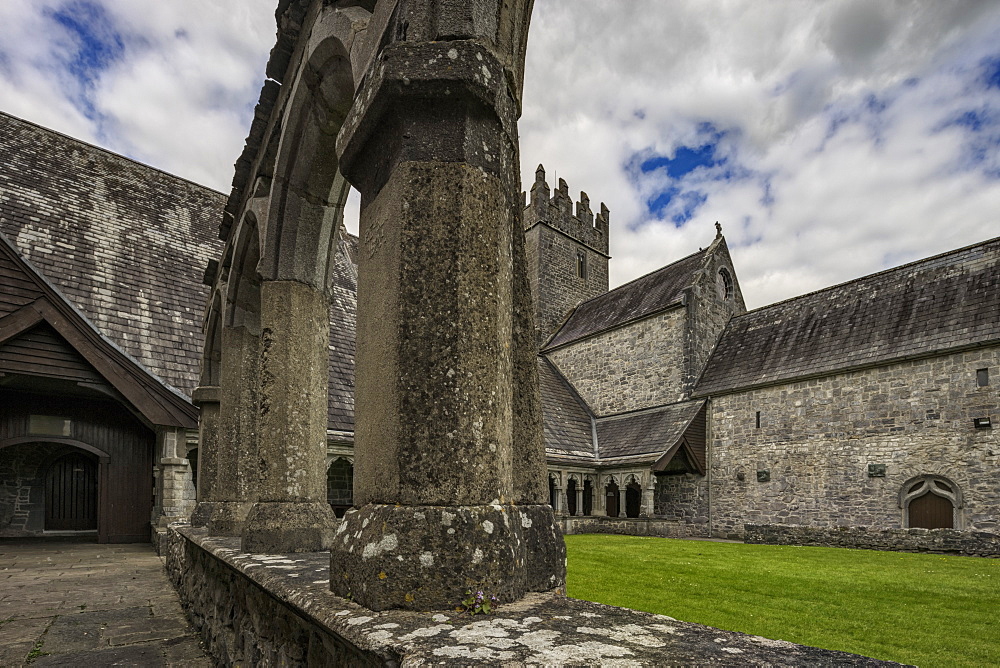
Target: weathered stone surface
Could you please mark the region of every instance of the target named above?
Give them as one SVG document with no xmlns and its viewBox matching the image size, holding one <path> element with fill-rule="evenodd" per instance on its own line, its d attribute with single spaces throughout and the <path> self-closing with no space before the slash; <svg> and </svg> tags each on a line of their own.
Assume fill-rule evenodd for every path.
<svg viewBox="0 0 1000 668">
<path fill-rule="evenodd" d="M 558 519 L 565 535 L 582 534 L 605 534 L 653 536 L 676 538 L 708 537 L 708 523 L 699 524 L 677 519 L 604 517 L 586 516 L 588 517 L 563 517 Z"/>
<path fill-rule="evenodd" d="M 248 513 L 253 505 L 253 501 L 203 501 L 197 505 L 191 517 L 191 525 L 198 527 L 208 527 L 213 534 L 224 536 L 240 536 Z"/>
<path fill-rule="evenodd" d="M 528 591 L 545 591 L 565 586 L 565 549 L 548 506 L 485 505 L 481 506 L 396 506 L 369 504 L 358 510 L 348 511 L 336 535 L 331 551 L 331 589 L 342 596 L 365 602 L 366 606 L 375 610 L 399 607 L 417 610 L 441 610 L 454 608 L 470 591 L 481 591 L 504 602 L 516 600 Z"/>
<path fill-rule="evenodd" d="M 262 354 L 260 385 L 258 456 L 262 462 L 256 504 L 247 516 L 243 531 L 244 549 L 257 552 L 293 552 L 326 549 L 336 518 L 326 500 L 325 461 L 326 445 L 329 327 L 329 302 L 324 292 L 295 281 L 265 281 L 261 289 Z"/>
<path fill-rule="evenodd" d="M 329 549 L 337 520 L 330 506 L 325 502 L 270 502 L 258 501 L 251 509 L 244 524 L 242 536 L 242 549 L 249 552 L 277 554 L 295 552 L 310 552 Z"/>
<path fill-rule="evenodd" d="M 945 529 L 902 528 L 884 529 L 868 527 L 817 527 L 794 525 L 766 525 L 746 524 L 744 530 L 744 542 L 756 544 L 817 546 L 908 552 L 923 552 L 927 553 L 1000 558 L 1000 535 L 988 532 Z"/>
<path fill-rule="evenodd" d="M 274 556 L 241 553 L 236 539 L 207 536 L 205 531 L 172 526 L 167 561 L 168 573 L 177 586 L 194 625 L 199 628 L 210 652 L 221 663 L 304 665 L 496 665 L 513 666 L 546 665 L 705 665 L 830 666 L 897 665 L 845 653 L 818 649 L 681 622 L 674 619 L 547 594 L 532 594 L 513 604 L 499 606 L 492 615 L 477 616 L 462 612 L 373 611 L 337 596 L 327 588 L 329 573 L 326 553 Z"/>
</svg>

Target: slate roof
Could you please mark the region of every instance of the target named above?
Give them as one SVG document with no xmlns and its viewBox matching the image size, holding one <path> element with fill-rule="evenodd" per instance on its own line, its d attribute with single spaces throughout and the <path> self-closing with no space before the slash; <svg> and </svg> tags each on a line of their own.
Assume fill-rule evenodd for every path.
<svg viewBox="0 0 1000 668">
<path fill-rule="evenodd" d="M 664 267 L 578 305 L 562 326 L 543 348 L 551 349 L 652 314 L 681 303 L 683 290 L 693 284 L 694 276 L 701 267 L 708 249 L 704 249 Z"/>
<path fill-rule="evenodd" d="M 550 457 L 573 460 L 593 465 L 595 462 L 591 413 L 583 401 L 551 363 L 540 356 L 538 362 L 539 383 L 540 387 L 544 443 Z"/>
<path fill-rule="evenodd" d="M 702 396 L 836 372 L 977 345 L 1000 342 L 1000 237 L 882 272 L 756 310 L 731 319 L 693 393 Z"/>
<path fill-rule="evenodd" d="M 166 383 L 189 396 L 197 381 L 202 341 L 201 326 L 208 292 L 201 279 L 207 262 L 221 253 L 222 245 L 215 234 L 225 197 L 214 191 L 0 112 L 0 230 L 106 337 Z"/>
<path fill-rule="evenodd" d="M 631 463 L 647 462 L 652 463 L 677 443 L 705 404 L 704 400 L 684 402 L 638 412 L 600 418 L 597 423 L 598 438 L 602 463 L 623 463 L 626 459 Z"/>
<path fill-rule="evenodd" d="M 357 259 L 358 237 L 348 234 L 342 226 L 339 250 L 336 260 L 331 310 L 329 367 L 330 371 L 329 418 L 328 428 L 341 431 L 354 431 L 354 393 L 357 287 Z"/>
</svg>

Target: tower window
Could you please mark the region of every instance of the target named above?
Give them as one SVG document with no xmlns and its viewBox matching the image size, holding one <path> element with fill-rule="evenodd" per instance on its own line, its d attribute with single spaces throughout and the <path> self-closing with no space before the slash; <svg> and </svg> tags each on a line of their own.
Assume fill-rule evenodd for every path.
<svg viewBox="0 0 1000 668">
<path fill-rule="evenodd" d="M 988 368 L 977 369 L 976 375 L 977 377 L 977 387 L 985 387 L 989 385 L 989 372 Z"/>
<path fill-rule="evenodd" d="M 576 271 L 578 278 L 587 279 L 587 261 L 586 254 L 582 251 L 577 251 L 576 260 Z"/>
<path fill-rule="evenodd" d="M 729 271 L 725 268 L 721 268 L 717 275 L 717 292 L 720 299 L 727 300 L 731 298 L 733 293 L 733 281 Z"/>
</svg>

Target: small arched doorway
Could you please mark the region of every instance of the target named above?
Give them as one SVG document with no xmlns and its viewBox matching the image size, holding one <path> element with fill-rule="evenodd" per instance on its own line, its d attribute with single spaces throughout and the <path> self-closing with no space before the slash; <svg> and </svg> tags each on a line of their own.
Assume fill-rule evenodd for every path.
<svg viewBox="0 0 1000 668">
<path fill-rule="evenodd" d="M 71 452 L 56 459 L 47 469 L 45 483 L 45 513 L 44 530 L 49 531 L 87 531 L 96 530 L 98 525 L 98 471 L 97 462 L 91 457 L 81 452 Z"/>
<path fill-rule="evenodd" d="M 592 515 L 593 497 L 593 486 L 592 482 L 589 478 L 584 481 L 583 490 L 583 515 L 587 516 Z"/>
<path fill-rule="evenodd" d="M 567 484 L 566 494 L 568 514 L 574 517 L 577 513 L 577 482 L 575 478 L 570 478 Z"/>
<path fill-rule="evenodd" d="M 620 512 L 619 488 L 616 482 L 612 479 L 608 484 L 605 491 L 606 499 L 606 506 L 607 516 L 612 517 L 618 517 Z"/>
<path fill-rule="evenodd" d="M 904 526 L 908 528 L 956 528 L 956 509 L 961 508 L 961 492 L 953 482 L 941 476 L 933 475 L 924 475 L 910 480 L 904 485 L 901 491 L 900 505 L 904 512 Z"/>
<path fill-rule="evenodd" d="M 634 479 L 626 487 L 626 517 L 635 518 L 639 517 L 641 505 L 641 487 Z"/>
</svg>

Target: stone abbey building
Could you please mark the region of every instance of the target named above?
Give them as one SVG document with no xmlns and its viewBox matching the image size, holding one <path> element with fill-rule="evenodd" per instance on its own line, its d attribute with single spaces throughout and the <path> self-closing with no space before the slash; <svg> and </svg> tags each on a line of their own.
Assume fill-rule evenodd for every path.
<svg viewBox="0 0 1000 668">
<path fill-rule="evenodd" d="M 525 199 L 524 230 L 539 349 L 538 362 L 551 501 L 567 531 L 611 530 L 675 536 L 741 536 L 745 523 L 812 526 L 949 527 L 996 532 L 1000 506 L 1000 445 L 994 424 L 1000 408 L 1000 238 L 953 251 L 748 312 L 722 230 L 706 247 L 616 289 L 608 290 L 610 214 L 603 204 L 595 214 L 585 193 L 575 202 L 562 180 L 552 192 L 540 167 Z M 227 199 L 218 193 L 7 115 L 0 118 L 0 537 L 64 531 L 93 532 L 103 542 L 144 541 L 169 519 L 189 516 L 196 501 L 199 410 L 214 397 L 197 396 L 204 340 L 224 333 L 203 330 L 209 287 L 234 264 L 255 261 L 251 248 L 221 259 L 220 222 Z M 328 499 L 339 515 L 352 504 L 355 328 L 358 238 L 342 232 L 332 278 L 327 454 Z M 252 281 L 233 290 L 253 291 Z"/>
</svg>

